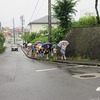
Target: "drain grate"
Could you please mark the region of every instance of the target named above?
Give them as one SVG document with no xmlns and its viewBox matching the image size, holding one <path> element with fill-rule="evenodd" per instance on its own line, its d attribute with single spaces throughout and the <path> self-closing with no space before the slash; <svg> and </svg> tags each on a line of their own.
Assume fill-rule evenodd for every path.
<svg viewBox="0 0 100 100">
<path fill-rule="evenodd" d="M 86 73 L 88 74 L 83 74 L 73 75 L 73 77 L 81 79 L 86 79 L 99 78 L 100 77 L 100 73 Z"/>
<path fill-rule="evenodd" d="M 95 75 L 83 75 L 79 77 L 85 78 L 89 78 L 96 77 Z"/>
</svg>

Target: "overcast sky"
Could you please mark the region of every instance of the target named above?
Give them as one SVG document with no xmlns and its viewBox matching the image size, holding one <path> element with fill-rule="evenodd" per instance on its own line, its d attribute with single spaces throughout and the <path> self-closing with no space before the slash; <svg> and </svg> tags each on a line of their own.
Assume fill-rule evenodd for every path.
<svg viewBox="0 0 100 100">
<path fill-rule="evenodd" d="M 13 27 L 13 17 L 15 21 L 15 26 L 17 27 L 21 26 L 20 16 L 23 15 L 25 20 L 25 24 L 23 25 L 27 26 L 27 24 L 31 21 L 33 21 L 44 16 L 48 14 L 48 0 L 0 0 L 0 21 L 3 27 Z M 95 9 L 94 6 L 95 0 L 79 0 L 81 1 L 77 4 L 75 10 L 76 8 L 78 12 L 77 12 L 75 17 L 73 17 L 77 20 L 87 12 L 94 13 L 95 13 Z M 100 11 L 100 0 L 98 0 L 99 2 L 98 9 L 99 7 L 99 13 Z M 51 0 L 53 4 L 55 1 L 55 0 Z"/>
</svg>

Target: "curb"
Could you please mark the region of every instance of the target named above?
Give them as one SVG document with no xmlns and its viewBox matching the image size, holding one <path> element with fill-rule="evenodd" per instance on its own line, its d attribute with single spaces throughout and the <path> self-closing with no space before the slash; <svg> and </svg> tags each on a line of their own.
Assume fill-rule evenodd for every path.
<svg viewBox="0 0 100 100">
<path fill-rule="evenodd" d="M 27 54 L 23 48 L 21 46 L 21 49 L 27 57 L 31 59 L 38 60 L 49 61 L 58 63 L 62 63 L 73 64 L 83 65 L 94 66 L 100 66 L 100 63 L 98 62 L 92 62 L 94 61 L 88 62 L 82 61 L 68 60 L 58 60 L 48 59 L 44 59 L 32 57 L 28 55 Z"/>
</svg>

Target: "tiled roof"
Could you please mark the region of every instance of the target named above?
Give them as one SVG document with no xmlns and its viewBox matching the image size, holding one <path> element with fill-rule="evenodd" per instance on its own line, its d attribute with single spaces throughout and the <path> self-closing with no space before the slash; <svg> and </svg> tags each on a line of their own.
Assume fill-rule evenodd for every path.
<svg viewBox="0 0 100 100">
<path fill-rule="evenodd" d="M 32 24 L 47 24 L 48 22 L 48 16 L 45 16 L 41 18 L 29 23 L 29 25 Z M 57 24 L 59 22 L 56 18 L 52 17 L 51 18 L 51 23 L 53 24 Z"/>
</svg>

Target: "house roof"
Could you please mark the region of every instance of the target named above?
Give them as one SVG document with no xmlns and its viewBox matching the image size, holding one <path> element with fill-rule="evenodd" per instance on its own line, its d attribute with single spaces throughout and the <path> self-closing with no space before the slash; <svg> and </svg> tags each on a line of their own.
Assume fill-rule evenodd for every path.
<svg viewBox="0 0 100 100">
<path fill-rule="evenodd" d="M 34 21 L 29 23 L 29 25 L 32 24 L 48 24 L 48 16 L 44 16 L 44 17 L 38 19 Z M 52 16 L 51 19 L 51 23 L 53 24 L 57 24 L 59 21 L 55 18 Z"/>
</svg>

